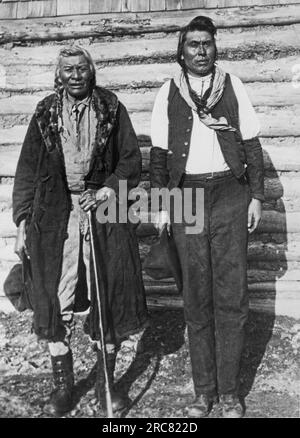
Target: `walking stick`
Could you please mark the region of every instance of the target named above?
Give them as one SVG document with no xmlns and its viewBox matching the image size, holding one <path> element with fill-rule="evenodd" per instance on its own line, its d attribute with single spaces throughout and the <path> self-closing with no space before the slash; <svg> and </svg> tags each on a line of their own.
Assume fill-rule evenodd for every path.
<svg viewBox="0 0 300 438">
<path fill-rule="evenodd" d="M 105 390 L 107 413 L 107 418 L 113 418 L 112 402 L 109 384 L 107 366 L 107 361 L 105 345 L 103 324 L 102 319 L 102 309 L 100 291 L 99 286 L 97 269 L 95 252 L 93 231 L 92 224 L 92 214 L 90 209 L 88 212 L 88 218 L 90 233 L 90 238 L 92 255 L 94 270 L 96 290 L 96 295 L 98 308 L 99 318 L 100 339 L 100 343 L 103 360 L 104 373 L 105 379 Z"/>
</svg>

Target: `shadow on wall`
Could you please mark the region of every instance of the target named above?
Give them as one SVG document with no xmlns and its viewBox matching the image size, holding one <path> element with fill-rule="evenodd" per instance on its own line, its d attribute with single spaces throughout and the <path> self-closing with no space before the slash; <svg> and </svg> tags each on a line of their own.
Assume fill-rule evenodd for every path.
<svg viewBox="0 0 300 438">
<path fill-rule="evenodd" d="M 249 314 L 249 318 L 247 323 L 245 344 L 241 367 L 241 395 L 246 396 L 251 390 L 259 366 L 262 361 L 273 332 L 276 313 L 276 284 L 279 279 L 284 276 L 288 268 L 286 254 L 288 247 L 285 204 L 282 199 L 283 193 L 283 187 L 277 172 L 268 153 L 264 149 L 265 173 L 265 181 L 267 181 L 265 188 L 266 196 L 266 201 L 264 205 L 264 210 L 276 210 L 282 214 L 280 225 L 265 222 L 261 224 L 260 229 L 254 236 L 251 236 L 249 244 L 248 273 L 253 273 L 253 277 L 259 285 L 252 284 L 250 295 L 251 297 L 252 309 Z M 276 245 L 276 249 L 272 248 L 272 244 Z"/>
</svg>

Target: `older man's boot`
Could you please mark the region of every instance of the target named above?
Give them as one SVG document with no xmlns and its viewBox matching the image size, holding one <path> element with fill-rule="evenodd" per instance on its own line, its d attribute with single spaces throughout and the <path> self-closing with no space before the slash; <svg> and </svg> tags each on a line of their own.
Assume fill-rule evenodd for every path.
<svg viewBox="0 0 300 438">
<path fill-rule="evenodd" d="M 54 389 L 50 396 L 50 400 L 49 401 L 44 408 L 44 411 L 49 414 L 56 415 L 61 415 L 66 413 L 72 409 L 72 395 L 74 384 L 73 362 L 71 349 L 67 354 L 58 356 L 51 356 L 51 359 L 53 371 Z"/>
<path fill-rule="evenodd" d="M 109 388 L 111 396 L 112 408 L 113 412 L 122 411 L 126 406 L 126 399 L 121 393 L 116 391 L 114 387 L 114 374 L 116 359 L 116 353 L 109 353 L 106 355 L 107 359 L 107 369 Z M 101 405 L 102 409 L 106 412 L 106 397 L 105 376 L 103 362 L 103 356 L 101 351 L 97 349 L 97 369 L 96 392 L 96 396 Z"/>
</svg>

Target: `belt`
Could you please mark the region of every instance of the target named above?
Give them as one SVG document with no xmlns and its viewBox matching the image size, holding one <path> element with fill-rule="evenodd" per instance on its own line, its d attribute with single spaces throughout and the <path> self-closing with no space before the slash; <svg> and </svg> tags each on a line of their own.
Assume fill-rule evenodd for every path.
<svg viewBox="0 0 300 438">
<path fill-rule="evenodd" d="M 220 178 L 228 177 L 232 177 L 233 176 L 233 172 L 232 174 L 231 170 L 226 170 L 228 171 L 213 172 L 198 174 L 186 174 L 184 175 L 184 179 L 187 180 L 207 181 L 216 180 Z"/>
</svg>

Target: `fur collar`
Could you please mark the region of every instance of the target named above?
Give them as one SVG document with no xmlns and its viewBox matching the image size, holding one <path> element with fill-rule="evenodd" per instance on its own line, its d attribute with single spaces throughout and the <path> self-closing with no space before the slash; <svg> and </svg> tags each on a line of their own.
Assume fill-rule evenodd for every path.
<svg viewBox="0 0 300 438">
<path fill-rule="evenodd" d="M 106 144 L 112 129 L 115 124 L 119 101 L 116 95 L 110 91 L 96 86 L 93 91 L 92 96 L 92 103 L 98 121 L 96 129 L 94 154 L 99 156 L 103 156 Z M 59 115 L 62 100 L 58 94 L 53 93 L 38 103 L 35 113 L 36 118 L 39 128 L 47 149 L 49 153 L 57 148 L 61 151 L 61 147 L 59 127 Z"/>
</svg>

